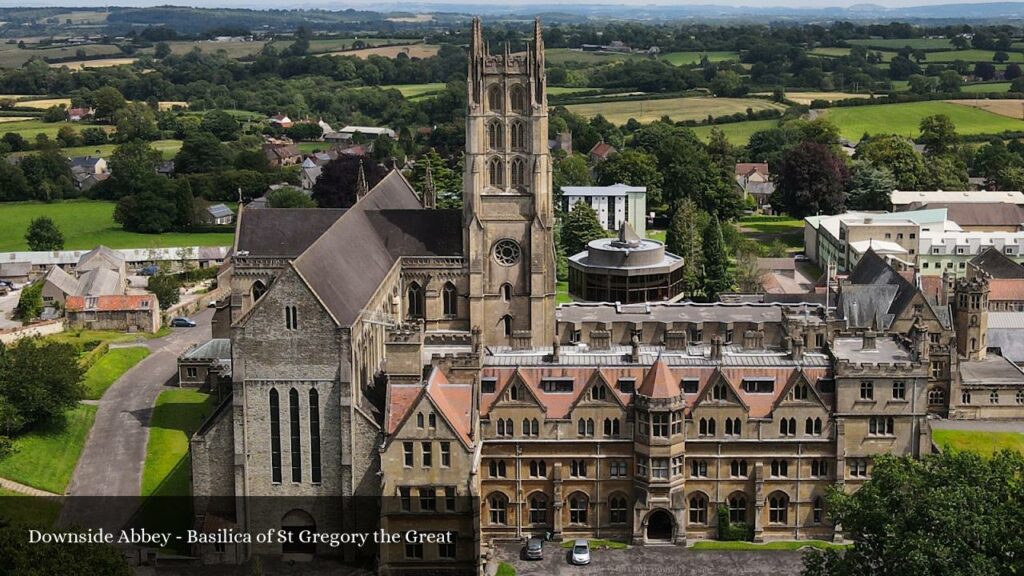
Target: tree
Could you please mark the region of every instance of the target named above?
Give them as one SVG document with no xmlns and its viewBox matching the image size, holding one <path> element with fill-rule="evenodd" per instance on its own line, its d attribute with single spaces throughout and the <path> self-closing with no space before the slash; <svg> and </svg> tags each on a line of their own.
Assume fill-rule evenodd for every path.
<svg viewBox="0 0 1024 576">
<path fill-rule="evenodd" d="M 936 85 L 935 79 L 920 74 L 916 74 L 909 77 L 909 90 L 915 94 L 926 95 L 935 91 Z"/>
<path fill-rule="evenodd" d="M 966 50 L 969 46 L 969 41 L 965 36 L 961 35 L 957 35 L 950 40 L 952 44 L 956 50 Z"/>
<path fill-rule="evenodd" d="M 805 142 L 796 146 L 785 154 L 780 169 L 777 174 L 776 190 L 772 197 L 772 204 L 795 218 L 803 218 L 809 215 L 842 213 L 845 209 L 845 191 L 848 172 L 844 159 L 827 146 L 812 142 Z"/>
<path fill-rule="evenodd" d="M 320 176 L 314 184 L 312 191 L 312 197 L 319 207 L 326 208 L 346 208 L 352 206 L 356 201 L 360 168 L 364 172 L 367 190 L 371 189 L 388 174 L 388 170 L 381 165 L 361 157 L 345 155 L 340 156 L 324 165 Z"/>
<path fill-rule="evenodd" d="M 125 107 L 128 103 L 119 90 L 111 86 L 105 86 L 92 92 L 90 98 L 95 110 L 95 118 L 111 120 L 115 112 Z"/>
<path fill-rule="evenodd" d="M 229 141 L 238 139 L 241 128 L 239 123 L 235 117 L 225 111 L 217 109 L 208 112 L 204 115 L 200 124 L 200 130 L 211 133 L 222 141 Z"/>
<path fill-rule="evenodd" d="M 925 177 L 925 166 L 923 156 L 914 149 L 912 143 L 905 138 L 893 134 L 874 137 L 858 146 L 855 157 L 889 169 L 896 180 L 897 187 L 902 190 L 920 190 Z"/>
<path fill-rule="evenodd" d="M 0 550 L 4 551 L 4 573 L 30 575 L 55 574 L 59 573 L 69 576 L 82 576 L 92 574 L 103 574 L 109 576 L 131 576 L 133 572 L 124 559 L 121 550 L 111 544 L 97 543 L 71 545 L 56 543 L 30 543 L 24 527 L 18 526 L 0 526 Z M 47 498 L 40 498 L 34 501 L 22 497 L 20 506 L 31 506 L 36 502 L 40 504 L 39 511 L 40 517 L 45 517 L 45 508 L 50 504 Z"/>
<path fill-rule="evenodd" d="M 952 151 L 959 144 L 959 136 L 956 131 L 956 127 L 950 117 L 944 114 L 938 114 L 924 118 L 920 123 L 921 134 L 917 141 L 925 146 L 925 153 L 930 156 L 946 154 Z"/>
<path fill-rule="evenodd" d="M 157 297 L 161 310 L 166 310 L 180 301 L 180 282 L 175 276 L 161 272 L 151 277 L 148 282 L 147 289 Z"/>
<path fill-rule="evenodd" d="M 6 435 L 11 435 L 62 415 L 67 409 L 75 406 L 85 393 L 82 384 L 84 370 L 79 363 L 79 351 L 70 344 L 32 338 L 25 338 L 8 347 L 0 346 L 0 403 L 13 409 L 0 411 L 3 418 L 0 427 Z"/>
<path fill-rule="evenodd" d="M 125 230 L 135 232 L 153 234 L 159 234 L 170 230 L 174 227 L 176 219 L 176 205 L 172 198 L 167 197 L 166 189 L 158 191 L 144 191 L 140 193 L 123 197 L 118 203 L 114 212 L 114 220 L 122 225 Z"/>
<path fill-rule="evenodd" d="M 563 186 L 586 186 L 592 184 L 591 174 L 585 156 L 578 154 L 574 154 L 554 161 L 552 174 L 553 190 L 556 205 L 560 205 Z"/>
<path fill-rule="evenodd" d="M 14 311 L 14 317 L 19 320 L 26 323 L 31 321 L 39 317 L 43 310 L 43 304 L 41 295 L 42 283 L 36 283 L 22 289 L 17 306 Z"/>
<path fill-rule="evenodd" d="M 320 139 L 323 135 L 323 130 L 319 124 L 311 122 L 298 122 L 285 131 L 287 136 L 297 141 L 315 141 Z M 383 149 L 387 147 L 385 142 Z"/>
<path fill-rule="evenodd" d="M 999 50 L 995 52 L 993 56 L 993 61 L 997 63 L 1003 63 L 1009 60 L 1009 55 L 1004 51 Z"/>
<path fill-rule="evenodd" d="M 294 187 L 286 186 L 273 190 L 266 195 L 268 208 L 315 208 L 316 204 L 311 197 L 301 190 Z"/>
<path fill-rule="evenodd" d="M 155 173 L 156 168 L 162 160 L 161 152 L 153 149 L 149 143 L 139 140 L 134 140 L 119 145 L 111 155 L 109 162 L 111 177 L 103 183 L 101 191 L 109 199 L 119 199 L 125 196 L 141 192 L 163 184 L 153 181 L 164 178 Z"/>
<path fill-rule="evenodd" d="M 728 97 L 741 96 L 746 93 L 746 88 L 741 77 L 736 72 L 730 71 L 718 71 L 711 83 L 711 90 L 716 96 L 723 97 Z"/>
<path fill-rule="evenodd" d="M 875 457 L 871 478 L 851 495 L 833 487 L 826 498 L 826 507 L 833 522 L 842 525 L 846 537 L 853 541 L 853 546 L 843 551 L 808 552 L 805 556 L 804 576 L 852 576 L 856 575 L 907 576 L 997 575 L 1019 573 L 1021 563 L 1020 551 L 1024 549 L 1024 491 L 1020 485 L 1024 473 L 1024 455 L 1004 450 L 989 458 L 966 452 L 950 451 L 918 458 L 883 455 Z"/>
<path fill-rule="evenodd" d="M 42 216 L 33 219 L 28 227 L 25 237 L 27 244 L 32 251 L 55 251 L 64 249 L 65 238 L 63 234 L 54 221 L 50 217 Z"/>
<path fill-rule="evenodd" d="M 1020 64 L 1012 63 L 1007 65 L 1004 71 L 1004 79 L 1011 81 L 1021 77 L 1024 73 L 1022 70 Z"/>
<path fill-rule="evenodd" d="M 154 52 L 154 58 L 161 60 L 171 55 L 172 51 L 170 45 L 166 42 L 159 42 L 155 45 Z"/>
<path fill-rule="evenodd" d="M 925 166 L 924 185 L 927 189 L 942 190 L 966 190 L 969 184 L 969 176 L 966 164 L 959 156 L 952 153 L 931 157 Z M 1018 188 L 1003 188 L 1016 190 Z"/>
<path fill-rule="evenodd" d="M 847 201 L 849 209 L 860 210 L 878 210 L 887 211 L 891 210 L 890 194 L 896 188 L 895 180 L 888 168 L 876 166 L 868 162 L 858 161 L 854 164 L 851 174 Z"/>
<path fill-rule="evenodd" d="M 700 211 L 692 200 L 684 199 L 676 208 L 666 235 L 666 249 L 670 252 L 683 257 L 683 283 L 685 293 L 692 296 L 700 290 L 702 275 L 702 239 L 701 234 L 708 216 Z"/>
<path fill-rule="evenodd" d="M 659 207 L 663 201 L 661 192 L 662 176 L 658 169 L 656 157 L 640 150 L 626 149 L 599 163 L 594 168 L 598 185 L 608 186 L 620 183 L 632 186 L 643 186 L 647 188 L 646 198 L 648 208 Z"/>
<path fill-rule="evenodd" d="M 729 259 L 721 229 L 721 225 L 717 216 L 712 216 L 703 230 L 703 292 L 708 301 L 715 301 L 721 293 L 729 290 L 732 286 L 732 281 L 729 272 Z"/>
<path fill-rule="evenodd" d="M 115 136 L 118 141 L 125 142 L 136 140 L 156 140 L 159 136 L 159 131 L 157 127 L 153 110 L 146 105 L 138 103 L 131 103 L 114 112 L 112 120 L 117 129 Z"/>
<path fill-rule="evenodd" d="M 426 169 L 429 165 L 436 196 L 436 208 L 459 209 L 463 208 L 462 195 L 462 178 L 461 161 L 455 163 L 453 168 L 449 166 L 451 159 L 446 160 L 432 148 L 416 160 L 410 180 L 422 195 L 426 185 Z"/>
<path fill-rule="evenodd" d="M 570 208 L 570 212 L 562 217 L 561 237 L 562 245 L 567 256 L 571 256 L 583 251 L 591 241 L 606 237 L 605 231 L 598 219 L 597 213 L 587 204 L 580 202 Z"/>
<path fill-rule="evenodd" d="M 28 182 L 20 168 L 5 161 L 0 158 L 0 201 L 5 201 L 26 200 L 32 198 L 31 192 Z"/>
<path fill-rule="evenodd" d="M 991 80 L 995 77 L 996 71 L 995 67 L 993 64 L 986 62 L 979 62 L 975 64 L 973 75 L 980 80 L 987 81 Z"/>
<path fill-rule="evenodd" d="M 175 172 L 180 173 L 195 173 L 212 172 L 222 170 L 229 162 L 227 151 L 224 146 L 216 136 L 208 132 L 199 131 L 188 135 L 184 140 L 181 148 L 175 158 Z"/>
</svg>

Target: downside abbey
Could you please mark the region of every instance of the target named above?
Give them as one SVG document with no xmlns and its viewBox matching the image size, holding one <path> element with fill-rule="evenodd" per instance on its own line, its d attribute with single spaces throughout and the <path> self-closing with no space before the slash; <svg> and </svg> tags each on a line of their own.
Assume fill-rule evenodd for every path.
<svg viewBox="0 0 1024 576">
<path fill-rule="evenodd" d="M 577 303 L 556 307 L 554 224 L 543 43 L 538 22 L 527 53 L 491 53 L 484 44 L 479 21 L 474 21 L 469 63 L 463 211 L 436 209 L 433 189 L 417 190 L 396 170 L 347 209 L 240 209 L 230 272 L 230 304 L 218 310 L 218 321 L 230 326 L 233 390 L 190 442 L 197 530 L 363 532 L 452 531 L 451 542 L 401 543 L 360 550 L 303 544 L 200 545 L 196 552 L 207 562 L 240 562 L 254 554 L 308 556 L 335 555 L 376 566 L 382 574 L 476 574 L 491 542 L 549 534 L 553 539 L 609 538 L 640 545 L 717 538 L 719 511 L 750 527 L 754 540 L 842 538 L 841 528 L 829 524 L 823 498 L 831 485 L 852 491 L 871 476 L 873 455 L 922 455 L 931 451 L 930 419 L 1024 417 L 1024 374 L 987 346 L 989 280 L 984 272 L 925 285 L 910 272 L 895 270 L 871 250 L 820 302 L 739 300 L 728 303 Z"/>
</svg>

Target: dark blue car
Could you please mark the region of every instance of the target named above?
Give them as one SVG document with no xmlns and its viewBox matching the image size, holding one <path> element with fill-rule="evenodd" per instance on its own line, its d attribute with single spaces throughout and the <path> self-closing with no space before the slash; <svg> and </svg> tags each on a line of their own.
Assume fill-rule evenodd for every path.
<svg viewBox="0 0 1024 576">
<path fill-rule="evenodd" d="M 196 322 L 186 317 L 175 317 L 170 322 L 170 326 L 175 327 L 195 327 L 197 326 Z"/>
</svg>

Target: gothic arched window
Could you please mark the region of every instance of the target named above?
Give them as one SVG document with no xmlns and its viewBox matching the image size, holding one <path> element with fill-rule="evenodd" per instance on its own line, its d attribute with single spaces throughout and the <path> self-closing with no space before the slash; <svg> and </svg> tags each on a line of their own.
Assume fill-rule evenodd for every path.
<svg viewBox="0 0 1024 576">
<path fill-rule="evenodd" d="M 492 187 L 500 188 L 504 186 L 505 177 L 504 176 L 504 163 L 499 157 L 492 157 L 488 163 L 489 182 Z"/>
<path fill-rule="evenodd" d="M 509 315 L 505 315 L 501 320 L 503 328 L 503 332 L 504 336 L 509 337 L 512 335 L 512 317 Z"/>
<path fill-rule="evenodd" d="M 499 150 L 504 148 L 504 127 L 499 120 L 494 120 L 487 124 L 488 146 L 490 149 Z"/>
<path fill-rule="evenodd" d="M 510 92 L 510 102 L 512 110 L 517 113 L 525 113 L 527 110 L 527 94 L 524 86 L 520 84 L 516 84 L 511 87 Z"/>
<path fill-rule="evenodd" d="M 424 316 L 425 300 L 425 294 L 423 289 L 417 282 L 413 282 L 409 285 L 407 297 L 408 303 L 407 302 L 408 317 L 413 318 L 421 318 Z"/>
<path fill-rule="evenodd" d="M 444 285 L 442 294 L 443 300 L 443 312 L 445 316 L 456 316 L 458 311 L 457 294 L 455 286 L 450 281 Z"/>
<path fill-rule="evenodd" d="M 510 173 L 511 187 L 514 189 L 520 190 L 525 188 L 526 182 L 526 164 L 524 159 L 517 157 L 512 160 L 510 167 L 511 175 Z"/>
<path fill-rule="evenodd" d="M 503 112 L 503 100 L 502 87 L 498 84 L 494 84 L 489 87 L 488 92 L 488 110 L 494 112 Z"/>
<path fill-rule="evenodd" d="M 521 121 L 513 121 L 510 126 L 510 135 L 511 147 L 515 150 L 522 150 L 526 148 L 526 125 Z"/>
</svg>

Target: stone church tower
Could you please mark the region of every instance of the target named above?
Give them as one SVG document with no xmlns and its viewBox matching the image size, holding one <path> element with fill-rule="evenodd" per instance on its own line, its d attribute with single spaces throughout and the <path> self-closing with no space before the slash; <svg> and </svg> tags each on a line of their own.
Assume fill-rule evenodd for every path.
<svg viewBox="0 0 1024 576">
<path fill-rule="evenodd" d="M 553 244 L 553 208 L 550 158 L 547 144 L 548 126 L 543 42 L 539 21 L 535 23 L 534 40 L 525 53 L 511 53 L 508 44 L 500 54 L 491 54 L 483 41 L 480 20 L 474 19 L 470 44 L 464 187 L 464 252 L 468 269 L 470 324 L 480 328 L 485 345 L 510 344 L 514 335 L 518 343 L 538 346 L 550 342 L 554 336 L 555 282 L 555 248 Z"/>
</svg>

